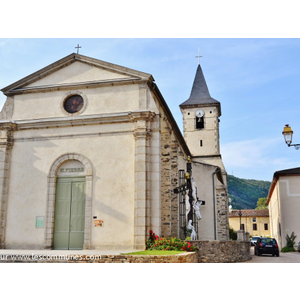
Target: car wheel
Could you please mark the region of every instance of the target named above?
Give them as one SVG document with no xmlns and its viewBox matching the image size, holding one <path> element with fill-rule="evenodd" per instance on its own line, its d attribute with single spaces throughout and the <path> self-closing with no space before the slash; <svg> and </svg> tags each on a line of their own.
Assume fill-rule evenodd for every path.
<svg viewBox="0 0 300 300">
<path fill-rule="evenodd" d="M 279 257 L 279 253 L 277 253 L 276 256 Z"/>
<path fill-rule="evenodd" d="M 261 256 L 261 252 L 260 254 L 259 250 L 257 250 L 257 256 Z"/>
</svg>

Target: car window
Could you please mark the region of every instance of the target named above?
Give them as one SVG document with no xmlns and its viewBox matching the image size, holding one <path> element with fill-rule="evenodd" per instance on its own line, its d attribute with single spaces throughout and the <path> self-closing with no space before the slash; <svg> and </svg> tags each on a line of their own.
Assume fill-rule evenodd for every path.
<svg viewBox="0 0 300 300">
<path fill-rule="evenodd" d="M 271 238 L 262 238 L 261 241 L 261 243 L 275 245 L 276 244 L 276 240 Z"/>
</svg>

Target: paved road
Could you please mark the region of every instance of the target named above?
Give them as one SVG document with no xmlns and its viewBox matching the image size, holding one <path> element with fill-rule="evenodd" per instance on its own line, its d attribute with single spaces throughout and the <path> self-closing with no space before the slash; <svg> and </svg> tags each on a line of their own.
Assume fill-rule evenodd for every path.
<svg viewBox="0 0 300 300">
<path fill-rule="evenodd" d="M 300 263 L 300 254 L 299 252 L 289 253 L 284 253 L 280 252 L 280 256 L 278 257 L 266 254 L 261 256 L 255 256 L 254 253 L 254 247 L 251 247 L 251 251 L 252 259 L 243 263 Z"/>
</svg>

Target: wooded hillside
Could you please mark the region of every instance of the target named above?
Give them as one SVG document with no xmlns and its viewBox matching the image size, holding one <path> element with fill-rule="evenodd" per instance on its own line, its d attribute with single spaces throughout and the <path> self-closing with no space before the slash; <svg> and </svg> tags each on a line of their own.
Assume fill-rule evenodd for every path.
<svg viewBox="0 0 300 300">
<path fill-rule="evenodd" d="M 257 202 L 259 198 L 267 197 L 269 190 L 271 182 L 267 181 L 254 180 L 238 178 L 228 174 L 228 195 L 231 200 L 231 204 L 233 209 L 255 209 Z"/>
</svg>

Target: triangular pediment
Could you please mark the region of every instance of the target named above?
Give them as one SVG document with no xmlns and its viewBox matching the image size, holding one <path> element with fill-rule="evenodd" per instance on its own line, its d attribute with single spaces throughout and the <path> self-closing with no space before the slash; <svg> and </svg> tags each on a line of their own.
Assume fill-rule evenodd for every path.
<svg viewBox="0 0 300 300">
<path fill-rule="evenodd" d="M 136 81 L 153 79 L 150 74 L 145 73 L 106 62 L 74 53 L 36 72 L 2 89 L 3 94 L 14 94 L 19 92 L 58 88 L 77 86 L 86 86 L 92 84 L 119 83 L 125 83 L 132 80 Z"/>
</svg>

